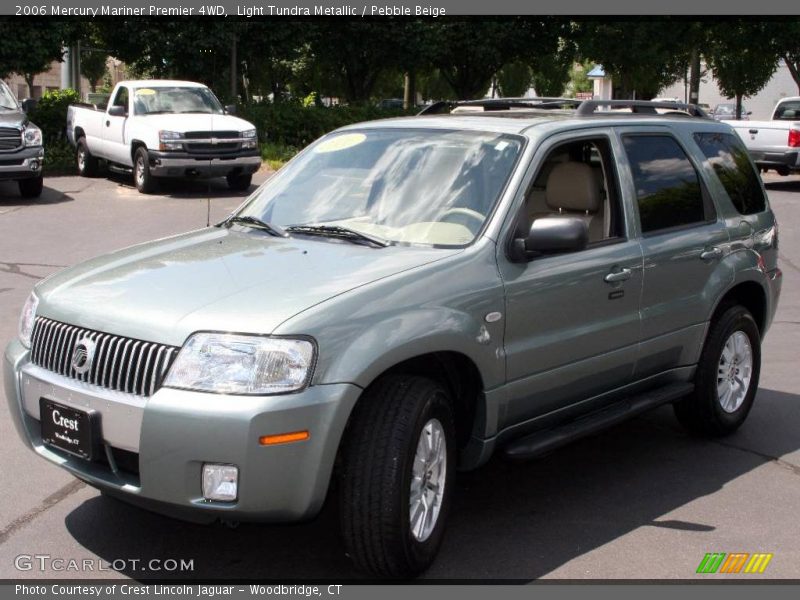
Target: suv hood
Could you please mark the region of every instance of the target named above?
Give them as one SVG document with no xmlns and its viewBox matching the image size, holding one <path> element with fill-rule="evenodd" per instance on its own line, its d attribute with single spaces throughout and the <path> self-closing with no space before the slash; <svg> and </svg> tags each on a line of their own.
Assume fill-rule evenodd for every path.
<svg viewBox="0 0 800 600">
<path fill-rule="evenodd" d="M 209 228 L 124 249 L 61 271 L 40 283 L 35 290 L 40 300 L 37 315 L 104 332 L 179 346 L 195 331 L 207 330 L 268 334 L 284 321 L 310 307 L 352 289 L 394 274 L 445 258 L 461 250 L 393 246 L 376 248 L 320 238 L 277 238 L 260 231 Z"/>
<path fill-rule="evenodd" d="M 27 118 L 24 112 L 17 110 L 8 110 L 0 109 L 0 126 L 21 127 L 26 122 Z"/>
<path fill-rule="evenodd" d="M 254 129 L 254 125 L 243 119 L 227 114 L 209 114 L 187 113 L 185 114 L 165 114 L 143 115 L 137 118 L 144 124 L 154 129 L 174 131 L 181 133 L 193 131 L 242 131 Z"/>
</svg>

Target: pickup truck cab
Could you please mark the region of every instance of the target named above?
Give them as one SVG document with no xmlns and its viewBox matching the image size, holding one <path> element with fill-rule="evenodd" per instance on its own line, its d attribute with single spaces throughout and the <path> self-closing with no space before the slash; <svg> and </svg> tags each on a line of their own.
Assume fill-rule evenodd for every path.
<svg viewBox="0 0 800 600">
<path fill-rule="evenodd" d="M 132 170 L 137 189 L 144 194 L 155 191 L 158 177 L 226 177 L 230 189 L 242 191 L 250 187 L 253 173 L 259 169 L 261 161 L 256 130 L 252 124 L 231 114 L 233 107 L 223 107 L 211 90 L 202 84 L 183 81 L 150 80 L 146 81 L 122 81 L 115 88 L 105 109 L 84 103 L 70 106 L 67 117 L 67 136 L 76 149 L 76 161 L 79 175 L 94 176 L 98 171 L 100 161 L 106 162 L 111 169 Z"/>
<path fill-rule="evenodd" d="M 682 425 L 710 437 L 730 434 L 743 424 L 756 398 L 763 341 L 775 313 L 782 282 L 778 261 L 778 228 L 760 179 L 740 140 L 728 125 L 688 114 L 658 114 L 651 103 L 634 103 L 631 114 L 594 110 L 620 101 L 586 101 L 576 110 L 528 108 L 398 118 L 352 125 L 326 135 L 295 157 L 224 221 L 207 228 L 121 250 L 59 272 L 36 285 L 21 314 L 19 336 L 5 350 L 4 381 L 12 418 L 24 443 L 40 456 L 109 494 L 163 513 L 197 521 L 297 521 L 317 514 L 335 480 L 346 551 L 362 569 L 378 575 L 406 578 L 431 565 L 443 538 L 458 469 L 475 469 L 497 451 L 514 460 L 529 459 L 659 405 L 672 403 Z"/>
<path fill-rule="evenodd" d="M 44 161 L 43 139 L 41 130 L 28 119 L 25 111 L 6 84 L 0 78 L 0 181 L 16 180 L 21 196 L 28 198 L 40 197 L 43 187 L 42 169 Z"/>
<path fill-rule="evenodd" d="M 800 172 L 800 97 L 788 97 L 779 101 L 774 108 L 772 119 L 767 121 L 728 121 L 743 141 L 756 165 L 763 170 L 773 169 L 779 174 L 784 176 Z"/>
</svg>

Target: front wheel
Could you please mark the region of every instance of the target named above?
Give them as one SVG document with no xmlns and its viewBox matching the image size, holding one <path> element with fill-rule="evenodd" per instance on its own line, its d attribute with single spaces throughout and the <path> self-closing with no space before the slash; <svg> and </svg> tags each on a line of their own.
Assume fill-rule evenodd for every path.
<svg viewBox="0 0 800 600">
<path fill-rule="evenodd" d="M 18 185 L 21 196 L 25 198 L 38 198 L 41 194 L 43 190 L 43 175 L 37 177 L 19 180 Z"/>
<path fill-rule="evenodd" d="M 695 392 L 673 405 L 677 418 L 689 431 L 712 436 L 720 436 L 732 433 L 742 425 L 752 407 L 759 382 L 761 352 L 760 345 L 760 332 L 750 312 L 740 305 L 733 305 L 725 309 L 713 320 L 702 352 L 695 379 Z"/>
<path fill-rule="evenodd" d="M 436 383 L 420 376 L 386 376 L 371 386 L 356 406 L 343 452 L 340 493 L 342 531 L 347 551 L 359 568 L 381 577 L 413 577 L 424 571 L 432 563 L 441 544 L 454 489 L 456 448 L 453 415 L 448 394 Z"/>
<path fill-rule="evenodd" d="M 149 158 L 147 150 L 143 147 L 139 147 L 136 151 L 134 159 L 134 165 L 133 174 L 136 187 L 139 192 L 145 194 L 152 194 L 156 189 L 156 181 L 150 171 Z"/>
</svg>

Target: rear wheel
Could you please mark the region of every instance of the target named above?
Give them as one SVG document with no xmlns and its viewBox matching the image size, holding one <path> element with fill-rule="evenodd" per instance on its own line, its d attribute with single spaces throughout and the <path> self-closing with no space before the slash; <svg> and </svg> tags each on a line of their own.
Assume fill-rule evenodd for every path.
<svg viewBox="0 0 800 600">
<path fill-rule="evenodd" d="M 235 175 L 230 175 L 226 176 L 227 183 L 229 188 L 234 191 L 245 191 L 250 188 L 252 181 L 252 174 L 239 174 Z"/>
<path fill-rule="evenodd" d="M 99 162 L 97 158 L 92 156 L 88 148 L 85 138 L 79 138 L 76 149 L 76 162 L 78 174 L 83 177 L 94 177 L 97 173 L 99 169 Z"/>
<path fill-rule="evenodd" d="M 137 189 L 140 193 L 149 194 L 153 193 L 157 187 L 155 179 L 150 172 L 149 157 L 147 150 L 143 147 L 139 147 L 136 151 L 134 158 L 134 167 L 133 172 L 135 184 Z"/>
<path fill-rule="evenodd" d="M 418 575 L 432 563 L 441 544 L 455 483 L 455 430 L 450 402 L 446 392 L 435 382 L 421 377 L 400 375 L 384 377 L 368 389 L 355 409 L 343 454 L 340 491 L 342 528 L 347 551 L 358 567 L 375 575 L 387 577 L 410 577 Z"/>
<path fill-rule="evenodd" d="M 753 404 L 758 385 L 760 370 L 760 332 L 750 312 L 740 305 L 732 305 L 722 310 L 712 322 L 701 356 L 696 376 L 694 393 L 675 404 L 676 416 L 683 425 L 693 432 L 714 436 L 727 435 L 738 429 L 746 419 Z"/>
<path fill-rule="evenodd" d="M 21 196 L 28 198 L 38 198 L 41 194 L 43 190 L 43 176 L 39 175 L 38 177 L 19 180 L 18 185 Z"/>
</svg>

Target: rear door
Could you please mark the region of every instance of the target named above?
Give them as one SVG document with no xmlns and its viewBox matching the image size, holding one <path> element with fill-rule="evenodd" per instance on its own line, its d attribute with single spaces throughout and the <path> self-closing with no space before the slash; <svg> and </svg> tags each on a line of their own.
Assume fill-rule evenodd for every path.
<svg viewBox="0 0 800 600">
<path fill-rule="evenodd" d="M 728 234 L 725 221 L 718 213 L 695 159 L 680 140 L 666 128 L 636 129 L 629 128 L 620 132 L 632 193 L 636 200 L 637 222 L 644 256 L 643 288 L 641 301 L 642 341 L 635 371 L 637 380 L 678 367 L 694 364 L 704 337 L 705 323 L 718 290 L 727 286 L 733 273 L 721 264 L 723 257 L 730 252 Z"/>
</svg>

